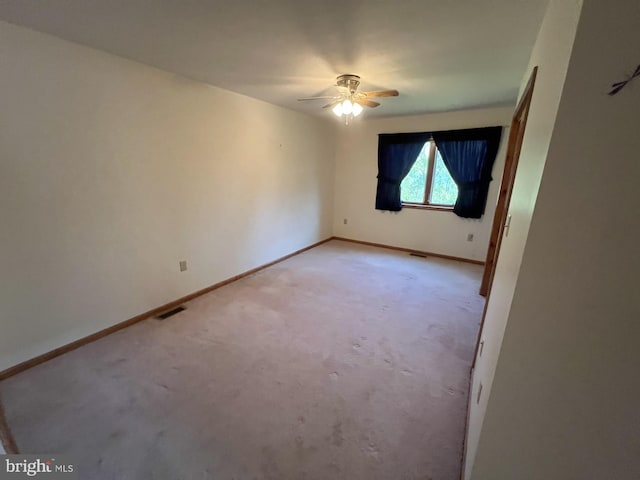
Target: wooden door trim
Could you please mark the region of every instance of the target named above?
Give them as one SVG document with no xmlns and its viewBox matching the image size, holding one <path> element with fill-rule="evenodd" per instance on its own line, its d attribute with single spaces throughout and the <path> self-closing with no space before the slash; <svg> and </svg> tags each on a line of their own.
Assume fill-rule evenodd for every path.
<svg viewBox="0 0 640 480">
<path fill-rule="evenodd" d="M 497 257 L 497 253 L 508 210 L 508 205 L 510 200 L 521 143 L 524 132 L 538 67 L 534 67 L 523 94 L 516 108 L 511 124 L 507 153 L 502 178 L 500 190 L 492 227 L 485 265 L 485 269 L 479 293 L 484 296 L 488 295 Z"/>
<path fill-rule="evenodd" d="M 473 368 L 475 364 L 483 329 L 492 286 L 496 268 L 496 264 L 501 245 L 515 178 L 521 148 L 537 74 L 538 68 L 536 65 L 533 70 L 512 119 L 505 163 L 498 200 L 494 217 L 485 264 L 485 268 L 479 293 L 487 297 L 478 334 L 474 353 Z"/>
</svg>

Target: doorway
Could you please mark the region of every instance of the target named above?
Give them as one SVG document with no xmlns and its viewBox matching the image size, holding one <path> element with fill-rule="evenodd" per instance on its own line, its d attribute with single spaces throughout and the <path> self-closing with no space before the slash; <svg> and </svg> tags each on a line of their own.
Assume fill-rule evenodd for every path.
<svg viewBox="0 0 640 480">
<path fill-rule="evenodd" d="M 485 306 L 476 344 L 476 357 L 478 349 L 486 314 L 487 306 L 495 273 L 497 259 L 499 254 L 503 236 L 507 234 L 510 222 L 509 207 L 523 139 L 538 68 L 536 65 L 533 70 L 514 114 L 511 124 L 504 170 L 501 183 L 498 200 L 494 217 L 483 275 L 479 293 L 487 299 Z"/>
</svg>

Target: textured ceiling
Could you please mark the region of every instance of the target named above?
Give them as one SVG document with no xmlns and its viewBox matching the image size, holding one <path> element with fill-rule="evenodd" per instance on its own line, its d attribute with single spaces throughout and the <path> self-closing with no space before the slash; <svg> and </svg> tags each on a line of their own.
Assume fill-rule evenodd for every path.
<svg viewBox="0 0 640 480">
<path fill-rule="evenodd" d="M 307 1 L 299 0 L 0 0 L 0 19 L 113 53 L 214 85 L 296 110 L 326 115 L 321 102 L 297 103 L 296 98 L 333 93 L 329 88 L 341 72 L 361 75 L 363 89 L 398 89 L 400 97 L 381 99 L 382 106 L 366 114 L 390 116 L 509 104 L 514 102 L 546 6 L 547 0 L 340 0 Z"/>
</svg>

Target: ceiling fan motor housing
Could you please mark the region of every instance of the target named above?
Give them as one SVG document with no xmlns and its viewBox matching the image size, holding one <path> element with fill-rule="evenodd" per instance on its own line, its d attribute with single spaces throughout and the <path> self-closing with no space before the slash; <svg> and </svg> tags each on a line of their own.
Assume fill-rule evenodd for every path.
<svg viewBox="0 0 640 480">
<path fill-rule="evenodd" d="M 360 76 L 352 74 L 344 74 L 337 77 L 336 85 L 338 86 L 347 88 L 351 94 L 355 93 L 360 83 Z"/>
</svg>

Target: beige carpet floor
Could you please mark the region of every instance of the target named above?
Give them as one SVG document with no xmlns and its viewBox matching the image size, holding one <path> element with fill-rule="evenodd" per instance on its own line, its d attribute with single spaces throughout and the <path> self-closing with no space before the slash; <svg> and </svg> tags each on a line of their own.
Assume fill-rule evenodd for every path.
<svg viewBox="0 0 640 480">
<path fill-rule="evenodd" d="M 189 302 L 185 311 L 164 321 L 152 318 L 1 382 L 0 391 L 10 426 L 22 453 L 71 453 L 79 463 L 81 479 L 350 480 L 453 480 L 459 478 L 468 392 L 469 370 L 484 299 L 477 295 L 482 267 L 447 260 L 415 257 L 408 254 L 334 240 Z"/>
</svg>

